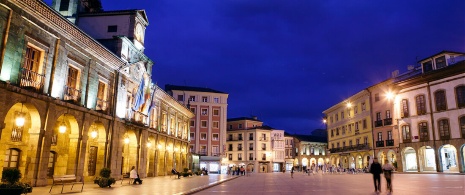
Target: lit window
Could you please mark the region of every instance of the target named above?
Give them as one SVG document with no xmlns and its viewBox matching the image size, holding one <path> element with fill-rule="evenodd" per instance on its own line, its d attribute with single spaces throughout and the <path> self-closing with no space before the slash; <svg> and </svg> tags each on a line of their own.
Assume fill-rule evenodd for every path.
<svg viewBox="0 0 465 195">
<path fill-rule="evenodd" d="M 201 127 L 206 128 L 207 126 L 207 121 L 206 120 L 202 120 L 201 123 Z"/>
<path fill-rule="evenodd" d="M 219 109 L 214 109 L 213 112 L 214 117 L 215 116 L 219 116 Z"/>
<path fill-rule="evenodd" d="M 208 109 L 204 108 L 201 109 L 201 114 L 204 115 L 208 115 Z"/>
<path fill-rule="evenodd" d="M 180 101 L 184 101 L 184 96 L 182 95 L 178 95 L 178 96 L 177 100 Z"/>
<path fill-rule="evenodd" d="M 219 140 L 219 134 L 218 133 L 214 133 L 213 135 L 212 133 L 212 140 L 217 141 Z"/>
<path fill-rule="evenodd" d="M 202 97 L 202 102 L 208 102 L 208 98 L 205 96 Z"/>
<path fill-rule="evenodd" d="M 219 103 L 219 98 L 217 97 L 214 98 L 214 103 Z"/>
<path fill-rule="evenodd" d="M 189 99 L 190 101 L 195 102 L 195 96 L 190 96 Z"/>
<path fill-rule="evenodd" d="M 213 121 L 212 126 L 212 127 L 217 129 L 218 127 L 219 129 L 219 122 L 217 121 Z"/>
<path fill-rule="evenodd" d="M 201 133 L 200 138 L 202 140 L 206 140 L 207 138 L 207 133 Z"/>
</svg>

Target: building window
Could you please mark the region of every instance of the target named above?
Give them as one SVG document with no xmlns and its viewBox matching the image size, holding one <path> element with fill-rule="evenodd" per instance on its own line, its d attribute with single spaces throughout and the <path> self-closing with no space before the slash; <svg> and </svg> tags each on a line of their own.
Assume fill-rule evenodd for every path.
<svg viewBox="0 0 465 195">
<path fill-rule="evenodd" d="M 386 119 L 390 119 L 391 117 L 391 115 L 390 110 L 386 110 Z"/>
<path fill-rule="evenodd" d="M 194 149 L 195 145 L 189 145 L 189 149 L 190 153 L 194 153 L 195 152 Z"/>
<path fill-rule="evenodd" d="M 408 105 L 408 101 L 407 99 L 403 99 L 401 102 L 401 116 L 402 118 L 410 116 L 409 115 Z"/>
<path fill-rule="evenodd" d="M 219 134 L 218 133 L 214 133 L 213 135 L 212 133 L 212 140 L 214 141 L 218 141 L 219 139 Z"/>
<path fill-rule="evenodd" d="M 219 116 L 219 109 L 213 109 L 213 115 L 215 116 Z"/>
<path fill-rule="evenodd" d="M 262 150 L 266 150 L 266 143 L 262 143 Z"/>
<path fill-rule="evenodd" d="M 446 99 L 446 95 L 444 90 L 439 90 L 434 93 L 436 109 L 436 111 L 443 111 L 447 109 Z"/>
<path fill-rule="evenodd" d="M 433 70 L 432 63 L 432 61 L 428 61 L 422 64 L 423 68 L 423 72 L 425 73 Z"/>
<path fill-rule="evenodd" d="M 208 109 L 206 108 L 202 108 L 201 110 L 201 114 L 205 116 L 208 115 Z"/>
<path fill-rule="evenodd" d="M 404 142 L 411 142 L 411 134 L 409 125 L 403 125 L 402 128 L 402 133 Z"/>
<path fill-rule="evenodd" d="M 90 146 L 89 150 L 88 167 L 88 175 L 90 176 L 94 176 L 96 172 L 97 154 L 98 148 L 94 146 Z"/>
<path fill-rule="evenodd" d="M 341 127 L 342 135 L 345 135 L 346 130 L 346 126 L 343 126 Z"/>
<path fill-rule="evenodd" d="M 201 127 L 206 128 L 207 126 L 207 121 L 206 120 L 202 120 L 201 123 Z"/>
<path fill-rule="evenodd" d="M 189 99 L 189 101 L 195 102 L 195 96 L 190 96 Z"/>
<path fill-rule="evenodd" d="M 379 95 L 377 92 L 375 95 L 375 102 L 378 102 L 380 100 Z"/>
<path fill-rule="evenodd" d="M 106 83 L 99 81 L 98 87 L 97 98 L 96 110 L 101 110 L 105 111 L 106 110 L 108 106 L 107 97 L 107 87 Z"/>
<path fill-rule="evenodd" d="M 368 143 L 368 137 L 366 135 L 364 138 L 364 145 L 367 145 Z"/>
<path fill-rule="evenodd" d="M 190 132 L 190 140 L 194 140 L 195 138 L 195 133 L 194 132 Z"/>
<path fill-rule="evenodd" d="M 242 144 L 238 144 L 238 151 L 242 151 Z"/>
<path fill-rule="evenodd" d="M 419 125 L 419 129 L 420 141 L 427 141 L 429 140 L 428 131 L 427 122 L 420 122 Z"/>
<path fill-rule="evenodd" d="M 79 102 L 80 100 L 81 92 L 79 89 L 79 83 L 80 73 L 79 69 L 76 68 L 72 66 L 69 66 L 68 69 L 68 73 L 67 82 L 65 87 L 64 98 L 66 100 L 73 100 Z"/>
<path fill-rule="evenodd" d="M 107 32 L 117 32 L 117 25 L 109 25 L 107 28 Z"/>
<path fill-rule="evenodd" d="M 191 107 L 190 109 L 192 113 L 196 114 L 196 108 L 195 107 Z"/>
<path fill-rule="evenodd" d="M 254 143 L 249 143 L 249 150 L 253 150 L 254 149 L 253 144 Z"/>
<path fill-rule="evenodd" d="M 359 129 L 359 127 L 358 122 L 355 122 L 355 131 L 358 131 Z"/>
<path fill-rule="evenodd" d="M 228 154 L 228 160 L 232 160 L 232 154 Z"/>
<path fill-rule="evenodd" d="M 200 148 L 200 154 L 205 155 L 207 154 L 207 146 L 205 145 L 201 145 Z"/>
<path fill-rule="evenodd" d="M 366 110 L 366 106 L 365 102 L 362 102 L 361 105 L 362 111 L 365 111 Z"/>
<path fill-rule="evenodd" d="M 207 133 L 201 133 L 200 138 L 200 140 L 206 140 L 207 138 Z"/>
<path fill-rule="evenodd" d="M 337 127 L 336 130 L 336 136 L 340 135 L 339 134 L 339 127 Z"/>
<path fill-rule="evenodd" d="M 241 129 L 242 129 L 242 124 L 238 124 L 238 128 Z"/>
<path fill-rule="evenodd" d="M 357 114 L 358 112 L 358 107 L 356 106 L 354 106 L 354 114 Z"/>
<path fill-rule="evenodd" d="M 365 119 L 364 118 L 362 122 L 363 128 L 363 129 L 367 129 L 367 120 Z"/>
<path fill-rule="evenodd" d="M 212 128 L 218 129 L 219 127 L 219 122 L 217 121 L 213 121 L 212 124 Z"/>
<path fill-rule="evenodd" d="M 341 111 L 341 120 L 344 119 L 344 111 Z"/>
<path fill-rule="evenodd" d="M 238 134 L 238 140 L 241 141 L 243 140 L 242 133 Z"/>
<path fill-rule="evenodd" d="M 51 150 L 48 163 L 47 168 L 47 178 L 53 178 L 55 165 L 56 161 L 56 154 L 53 150 L 52 152 Z"/>
<path fill-rule="evenodd" d="M 381 121 L 381 112 L 376 112 L 376 121 Z"/>
<path fill-rule="evenodd" d="M 217 146 L 212 146 L 212 156 L 219 156 L 220 154 L 219 147 Z"/>
<path fill-rule="evenodd" d="M 344 148 L 346 146 L 346 142 L 344 141 L 343 140 L 342 147 Z M 314 150 L 314 148 L 311 148 L 311 149 L 310 153 L 313 154 Z"/>
<path fill-rule="evenodd" d="M 441 56 L 443 57 L 439 57 L 435 59 L 436 69 L 438 69 L 446 67 L 446 63 L 445 56 Z"/>
<path fill-rule="evenodd" d="M 214 103 L 219 103 L 219 98 L 217 97 L 214 98 Z"/>
<path fill-rule="evenodd" d="M 240 153 L 238 153 L 238 160 L 242 160 L 242 154 Z"/>
<path fill-rule="evenodd" d="M 195 121 L 194 120 L 190 120 L 190 127 L 195 127 Z"/>
<path fill-rule="evenodd" d="M 254 136 L 253 133 L 249 133 L 249 140 L 254 140 Z"/>
<path fill-rule="evenodd" d="M 61 0 L 60 3 L 59 11 L 68 11 L 70 2 L 70 0 Z"/>
<path fill-rule="evenodd" d="M 349 146 L 352 146 L 353 144 L 352 140 L 349 140 Z"/>
<path fill-rule="evenodd" d="M 336 123 L 339 119 L 339 117 L 337 116 L 339 116 L 337 112 L 335 116 L 335 119 Z"/>
<path fill-rule="evenodd" d="M 266 160 L 266 154 L 264 152 L 262 155 L 262 160 Z"/>
<path fill-rule="evenodd" d="M 461 135 L 462 133 L 462 138 L 465 138 L 465 116 L 462 116 L 459 120 Z"/>
<path fill-rule="evenodd" d="M 182 95 L 178 95 L 177 98 L 178 101 L 184 101 L 184 96 Z"/>
<path fill-rule="evenodd" d="M 205 96 L 202 97 L 202 102 L 208 102 L 208 98 Z"/>
<path fill-rule="evenodd" d="M 20 86 L 23 87 L 31 87 L 37 90 L 41 90 L 44 84 L 45 79 L 45 75 L 41 74 L 43 68 L 41 66 L 44 53 L 45 52 L 36 48 L 31 45 L 27 45 L 25 58 L 24 59 L 24 63 L 21 69 L 20 78 L 21 76 L 20 82 Z"/>
<path fill-rule="evenodd" d="M 229 125 L 229 129 L 232 129 L 233 126 L 231 125 Z"/>
<path fill-rule="evenodd" d="M 387 138 L 388 140 L 392 140 L 392 131 L 387 131 Z"/>
<path fill-rule="evenodd" d="M 463 86 L 456 87 L 455 92 L 456 92 L 456 96 L 457 106 L 459 108 L 464 108 L 465 106 L 465 86 L 461 85 Z"/>
<path fill-rule="evenodd" d="M 378 132 L 378 141 L 383 141 L 382 134 L 382 132 Z"/>
<path fill-rule="evenodd" d="M 426 105 L 425 96 L 423 95 L 419 95 L 415 97 L 416 101 L 417 115 L 422 115 L 426 114 Z"/>
<path fill-rule="evenodd" d="M 17 149 L 7 149 L 5 152 L 4 163 L 3 168 L 18 168 L 19 166 L 20 151 Z"/>
<path fill-rule="evenodd" d="M 249 153 L 249 160 L 254 160 L 253 155 L 253 153 Z"/>
<path fill-rule="evenodd" d="M 449 123 L 448 119 L 442 119 L 438 121 L 438 128 L 440 135 L 440 139 L 450 139 L 450 130 Z"/>
<path fill-rule="evenodd" d="M 234 145 L 230 144 L 228 146 L 228 151 L 232 151 L 233 150 L 233 146 Z"/>
</svg>

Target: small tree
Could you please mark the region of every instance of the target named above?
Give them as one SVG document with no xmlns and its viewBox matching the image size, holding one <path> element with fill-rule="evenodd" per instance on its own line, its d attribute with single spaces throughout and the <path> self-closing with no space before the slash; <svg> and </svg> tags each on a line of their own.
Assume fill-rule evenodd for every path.
<svg viewBox="0 0 465 195">
<path fill-rule="evenodd" d="M 99 186 L 103 188 L 104 187 L 112 187 L 110 186 L 116 182 L 116 180 L 115 179 L 110 177 L 111 173 L 111 169 L 107 168 L 102 168 L 99 173 L 100 177 L 96 179 L 95 183 L 99 185 Z"/>
</svg>

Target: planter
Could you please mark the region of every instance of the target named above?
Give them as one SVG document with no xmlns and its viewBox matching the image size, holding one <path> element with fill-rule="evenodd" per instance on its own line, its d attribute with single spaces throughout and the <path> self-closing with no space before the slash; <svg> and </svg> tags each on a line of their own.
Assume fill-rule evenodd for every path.
<svg viewBox="0 0 465 195">
<path fill-rule="evenodd" d="M 23 189 L 21 188 L 0 188 L 0 194 L 3 195 L 21 195 L 23 193 Z M 32 187 L 31 190 L 32 192 Z"/>
</svg>

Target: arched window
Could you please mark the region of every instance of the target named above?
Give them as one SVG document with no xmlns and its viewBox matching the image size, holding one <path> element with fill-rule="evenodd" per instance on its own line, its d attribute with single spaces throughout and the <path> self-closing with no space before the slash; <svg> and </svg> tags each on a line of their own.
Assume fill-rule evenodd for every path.
<svg viewBox="0 0 465 195">
<path fill-rule="evenodd" d="M 418 125 L 419 133 L 420 137 L 420 141 L 429 141 L 428 130 L 427 122 L 420 122 Z"/>
<path fill-rule="evenodd" d="M 464 108 L 465 106 L 465 87 L 463 84 L 462 86 L 456 87 L 455 92 L 456 90 L 456 94 L 457 106 L 459 108 Z"/>
<path fill-rule="evenodd" d="M 436 109 L 436 111 L 442 111 L 447 110 L 446 95 L 445 91 L 443 90 L 439 90 L 434 93 Z"/>
<path fill-rule="evenodd" d="M 465 116 L 463 116 L 459 119 L 459 123 L 461 134 L 462 134 L 462 138 L 465 138 Z"/>
<path fill-rule="evenodd" d="M 12 148 L 11 149 L 7 149 L 5 152 L 4 166 L 2 167 L 7 168 L 18 168 L 19 166 L 20 150 Z"/>
<path fill-rule="evenodd" d="M 446 139 L 450 139 L 450 128 L 448 119 L 442 119 L 438 121 L 438 128 L 440 136 L 441 141 L 442 140 Z"/>
<path fill-rule="evenodd" d="M 410 127 L 409 125 L 405 125 L 403 126 L 402 127 L 402 132 L 403 138 L 403 142 L 411 142 L 411 136 Z"/>
<path fill-rule="evenodd" d="M 52 152 L 51 150 L 48 163 L 47 172 L 47 176 L 48 178 L 52 178 L 54 174 L 54 170 L 56 161 L 56 154 L 53 150 Z"/>
</svg>

